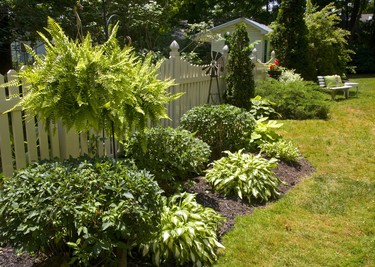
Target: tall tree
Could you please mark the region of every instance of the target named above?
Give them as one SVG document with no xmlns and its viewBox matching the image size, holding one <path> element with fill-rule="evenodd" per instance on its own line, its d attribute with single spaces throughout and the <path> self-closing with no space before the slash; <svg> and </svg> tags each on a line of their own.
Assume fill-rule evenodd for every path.
<svg viewBox="0 0 375 267">
<path fill-rule="evenodd" d="M 339 27 L 341 19 L 336 12 L 336 8 L 332 3 L 320 10 L 317 10 L 317 7 L 311 5 L 311 1 L 308 1 L 307 9 L 305 15 L 305 19 L 308 30 L 309 50 L 309 54 L 316 70 L 319 75 L 327 75 L 337 73 L 340 75 L 346 71 L 347 64 L 351 59 L 350 55 L 352 51 L 348 49 L 348 44 L 347 40 L 350 32 Z"/>
<path fill-rule="evenodd" d="M 308 36 L 308 30 L 304 19 L 304 15 L 306 4 L 306 0 L 282 0 L 276 21 L 271 24 L 272 31 L 270 35 L 271 44 L 276 52 L 278 58 L 281 65 L 291 69 L 295 69 L 297 73 L 300 73 L 303 78 L 309 80 L 315 79 L 316 74 L 309 56 L 307 34 Z"/>
</svg>

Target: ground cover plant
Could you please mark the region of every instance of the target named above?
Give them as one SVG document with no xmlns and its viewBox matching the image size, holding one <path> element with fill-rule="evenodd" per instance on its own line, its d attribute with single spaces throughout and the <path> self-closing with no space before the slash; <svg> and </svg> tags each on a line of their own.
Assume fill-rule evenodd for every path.
<svg viewBox="0 0 375 267">
<path fill-rule="evenodd" d="M 306 119 L 327 119 L 329 116 L 329 108 L 328 95 L 318 91 L 319 87 L 316 83 L 298 80 L 286 82 L 281 82 L 275 79 L 266 79 L 258 83 L 256 89 L 256 94 L 259 95 L 266 100 L 273 102 L 275 111 L 281 114 L 282 119 L 295 119 L 299 120 Z"/>
<path fill-rule="evenodd" d="M 158 229 L 162 207 L 161 189 L 148 172 L 139 170 L 121 161 L 116 161 L 109 159 L 94 159 L 81 158 L 58 162 L 52 161 L 33 164 L 25 169 L 17 171 L 13 177 L 3 178 L 0 197 L 0 244 L 7 243 L 19 250 L 34 253 L 40 252 L 49 257 L 59 256 L 60 264 L 74 263 L 80 265 L 87 266 L 99 264 L 110 265 L 115 262 L 122 266 L 126 261 L 127 252 L 133 245 L 148 241 Z"/>
<path fill-rule="evenodd" d="M 125 149 L 125 157 L 132 159 L 139 168 L 146 169 L 156 176 L 154 177 L 162 187 L 170 193 L 176 189 L 172 187 L 179 182 L 183 182 L 193 175 L 197 175 L 202 173 L 206 166 L 210 157 L 211 151 L 208 145 L 200 139 L 194 137 L 191 133 L 186 130 L 181 130 L 170 128 L 165 128 L 157 127 L 146 130 L 144 134 L 135 133 L 126 144 Z"/>
<path fill-rule="evenodd" d="M 245 110 L 228 104 L 223 105 L 206 105 L 195 107 L 184 114 L 181 119 L 179 127 L 187 130 L 193 133 L 196 137 L 201 139 L 209 145 L 212 151 L 211 159 L 218 159 L 223 155 L 222 152 L 226 150 L 233 152 L 243 148 L 249 148 L 251 136 L 255 126 L 255 121 L 253 116 Z"/>
<path fill-rule="evenodd" d="M 361 86 L 359 97 L 332 103 L 332 114 L 330 120 L 284 121 L 283 136 L 297 144 L 304 155 L 316 169 L 316 173 L 311 178 L 305 179 L 279 201 L 268 205 L 266 209 L 256 209 L 251 216 L 237 217 L 235 229 L 223 237 L 223 244 L 226 248 L 215 266 L 346 266 L 374 266 L 375 256 L 373 252 L 375 248 L 375 223 L 373 215 L 375 211 L 374 195 L 375 191 L 375 167 L 373 153 L 375 145 L 375 105 L 375 76 L 369 77 L 350 78 L 355 82 L 359 82 Z"/>
</svg>

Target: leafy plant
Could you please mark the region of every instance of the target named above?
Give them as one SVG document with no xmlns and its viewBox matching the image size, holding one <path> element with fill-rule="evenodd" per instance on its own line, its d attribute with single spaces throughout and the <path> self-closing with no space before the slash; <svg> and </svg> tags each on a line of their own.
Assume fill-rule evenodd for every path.
<svg viewBox="0 0 375 267">
<path fill-rule="evenodd" d="M 267 117 L 265 117 L 256 121 L 256 125 L 254 130 L 251 136 L 251 141 L 252 147 L 253 149 L 257 149 L 260 144 L 266 143 L 270 143 L 278 141 L 281 137 L 280 135 L 275 132 L 275 130 L 279 129 L 283 124 L 278 122 L 274 120 L 270 120 L 269 121 Z"/>
<path fill-rule="evenodd" d="M 294 72 L 296 71 L 293 70 L 284 70 L 281 74 L 279 78 L 277 79 L 281 82 L 288 83 L 288 82 L 303 81 L 303 79 L 300 74 Z"/>
<path fill-rule="evenodd" d="M 61 28 L 53 19 L 49 18 L 47 31 L 51 39 L 39 33 L 45 44 L 47 54 L 40 56 L 33 52 L 31 48 L 27 47 L 28 52 L 35 58 L 35 64 L 20 72 L 19 78 L 29 85 L 28 92 L 21 100 L 19 105 L 28 110 L 31 117 L 37 115 L 48 123 L 60 120 L 69 128 L 74 128 L 78 131 L 85 131 L 91 129 L 98 131 L 104 127 L 109 133 L 113 123 L 117 137 L 123 137 L 124 133 L 129 136 L 135 128 L 141 130 L 149 126 L 147 122 L 158 123 L 160 118 L 167 118 L 165 104 L 179 96 L 169 94 L 166 89 L 174 83 L 169 80 L 161 81 L 157 77 L 161 62 L 155 65 L 151 64 L 152 58 L 150 54 L 144 61 L 139 59 L 133 49 L 128 46 L 121 49 L 115 37 L 117 26 L 113 30 L 109 40 L 102 45 L 94 45 L 89 34 L 80 43 L 69 39 Z"/>
<path fill-rule="evenodd" d="M 146 130 L 144 136 L 136 133 L 131 137 L 125 148 L 125 153 L 126 157 L 133 159 L 136 165 L 140 168 L 144 168 L 154 174 L 156 179 L 163 188 L 167 190 L 175 179 L 180 180 L 186 179 L 191 173 L 199 174 L 203 171 L 209 159 L 211 152 L 209 146 L 201 140 L 194 137 L 189 131 L 178 129 L 157 127 Z"/>
<path fill-rule="evenodd" d="M 49 256 L 56 255 L 69 255 L 71 261 L 85 266 L 100 262 L 108 266 L 112 261 L 118 261 L 126 255 L 126 250 L 134 243 L 147 242 L 153 232 L 157 231 L 159 225 L 162 208 L 161 190 L 150 174 L 145 171 L 140 171 L 120 161 L 115 161 L 108 159 L 99 159 L 91 160 L 84 158 L 74 159 L 61 162 L 49 162 L 35 163 L 27 168 L 16 172 L 14 177 L 4 178 L 0 196 L 0 243 L 6 242 L 18 250 L 32 252 L 43 252 Z"/>
<path fill-rule="evenodd" d="M 268 79 L 258 82 L 256 90 L 258 95 L 267 100 L 275 103 L 274 108 L 276 112 L 280 113 L 283 119 L 327 119 L 329 115 L 329 105 L 327 99 L 327 95 L 319 91 L 319 87 L 316 83 L 304 81 L 291 81 L 286 83 L 273 79 Z"/>
<path fill-rule="evenodd" d="M 301 155 L 297 147 L 295 147 L 291 141 L 281 140 L 276 141 L 278 142 L 271 142 L 273 143 L 265 142 L 259 145 L 261 152 L 265 153 L 268 157 L 273 157 L 289 162 L 294 162 L 298 161 L 301 157 Z"/>
<path fill-rule="evenodd" d="M 227 156 L 220 159 L 212 163 L 212 168 L 207 170 L 206 178 L 216 191 L 226 196 L 229 195 L 235 195 L 242 199 L 246 199 L 250 202 L 255 199 L 256 200 L 266 201 L 279 195 L 277 189 L 281 181 L 278 177 L 277 178 L 271 168 L 277 167 L 277 159 L 273 158 L 269 160 L 263 158 L 259 155 L 247 154 L 239 150 L 238 152 L 232 153 L 226 150 Z"/>
<path fill-rule="evenodd" d="M 205 266 L 210 265 L 217 260 L 216 250 L 220 248 L 224 248 L 218 241 L 216 233 L 218 224 L 223 218 L 212 209 L 204 207 L 196 202 L 194 194 L 185 193 L 175 195 L 166 200 L 161 218 L 161 231 L 155 239 L 148 243 L 142 244 L 140 247 L 144 256 L 150 254 L 152 258 L 153 263 L 158 266 L 171 260 L 175 260 L 176 264 L 182 265 L 188 263 L 193 263 L 193 266 Z"/>
<path fill-rule="evenodd" d="M 279 114 L 275 111 L 273 107 L 274 103 L 270 101 L 264 99 L 263 100 L 261 96 L 257 96 L 254 98 L 250 99 L 251 105 L 251 107 L 249 111 L 253 116 L 255 119 L 259 119 L 265 117 L 269 117 L 267 118 L 274 117 L 272 118 L 280 117 L 280 114 Z"/>
<path fill-rule="evenodd" d="M 249 147 L 251 136 L 255 126 L 255 121 L 252 115 L 244 110 L 237 107 L 226 104 L 222 105 L 206 105 L 195 107 L 184 114 L 181 119 L 179 127 L 194 133 L 196 137 L 201 139 L 209 145 L 212 151 L 212 159 L 219 159 L 222 155 L 222 151 L 228 150 L 233 151 Z"/>
<path fill-rule="evenodd" d="M 242 108 L 250 109 L 249 99 L 255 97 L 255 84 L 253 74 L 254 64 L 250 58 L 252 47 L 248 45 L 250 41 L 248 36 L 247 29 L 244 23 L 238 24 L 230 39 L 229 48 L 229 56 L 227 66 L 227 73 L 225 78 L 226 84 L 226 91 L 224 95 L 226 103 Z"/>
</svg>

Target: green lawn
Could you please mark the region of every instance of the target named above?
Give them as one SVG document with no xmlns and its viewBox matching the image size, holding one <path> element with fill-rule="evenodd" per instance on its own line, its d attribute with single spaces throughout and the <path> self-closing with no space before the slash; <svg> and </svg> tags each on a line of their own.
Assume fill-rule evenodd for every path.
<svg viewBox="0 0 375 267">
<path fill-rule="evenodd" d="M 314 175 L 305 179 L 279 200 L 255 211 L 252 215 L 237 218 L 235 229 L 223 236 L 223 243 L 226 249 L 220 256 L 217 266 L 326 266 L 375 266 L 375 75 L 352 78 L 351 81 L 360 83 L 359 97 L 355 99 L 354 92 L 348 101 L 339 96 L 332 104 L 331 118 L 326 121 L 317 120 L 299 121 L 285 121 L 282 133 L 284 137 L 293 141 L 316 170 Z"/>
</svg>

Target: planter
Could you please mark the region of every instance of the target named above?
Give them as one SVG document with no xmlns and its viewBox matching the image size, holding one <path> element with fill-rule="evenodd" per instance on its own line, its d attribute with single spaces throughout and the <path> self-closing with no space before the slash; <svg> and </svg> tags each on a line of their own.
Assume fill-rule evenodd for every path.
<svg viewBox="0 0 375 267">
<path fill-rule="evenodd" d="M 278 79 L 280 76 L 282 72 L 283 71 L 271 70 L 273 71 L 268 71 L 269 78 L 270 77 L 276 79 Z"/>
</svg>

